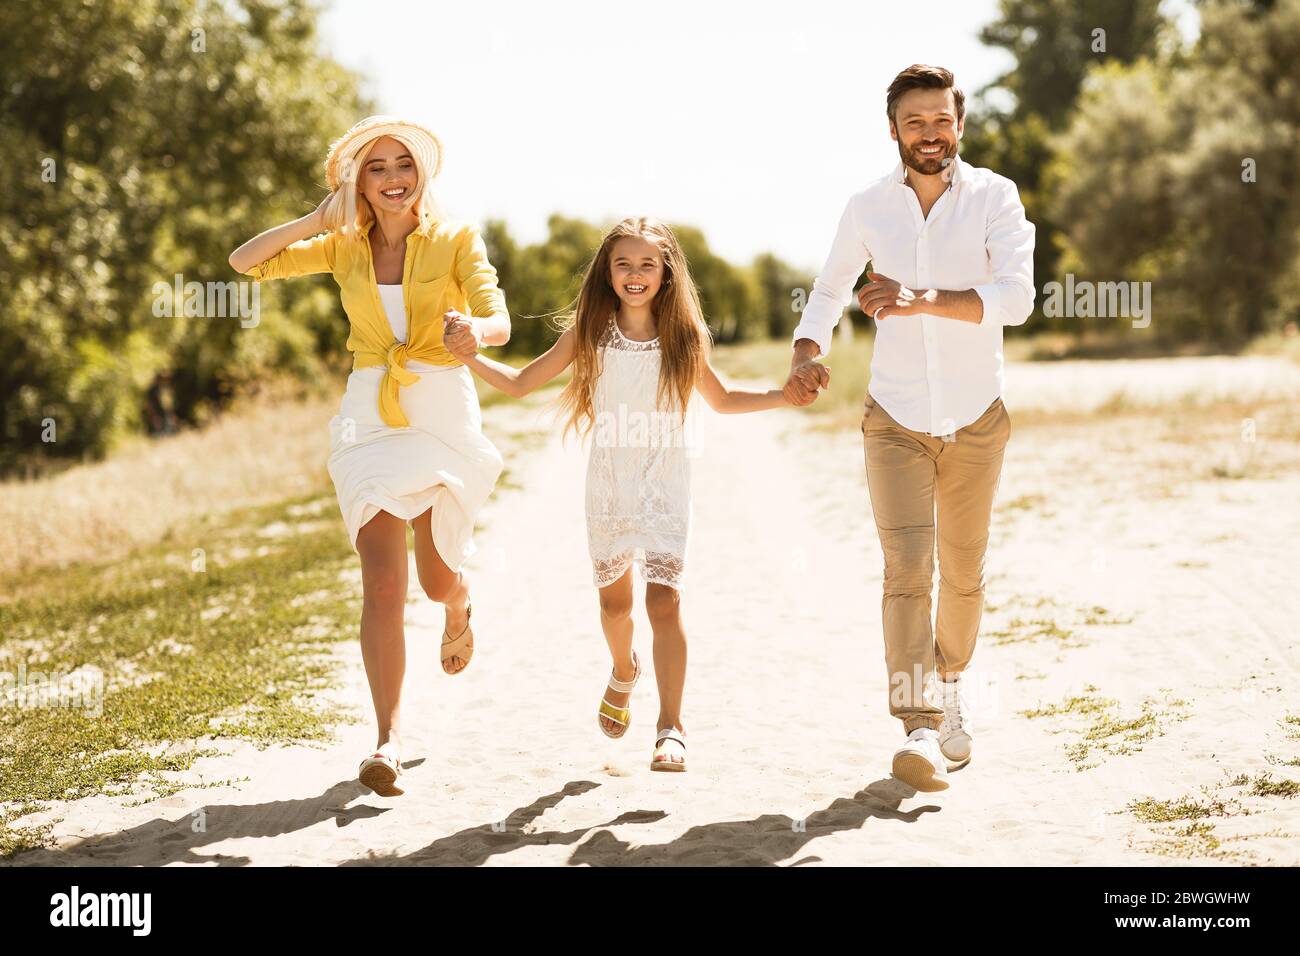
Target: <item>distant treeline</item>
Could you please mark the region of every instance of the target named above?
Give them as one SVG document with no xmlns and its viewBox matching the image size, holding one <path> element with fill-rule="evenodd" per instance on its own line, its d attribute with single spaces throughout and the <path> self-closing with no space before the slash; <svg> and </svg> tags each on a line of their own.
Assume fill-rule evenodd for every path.
<svg viewBox="0 0 1300 956">
<path fill-rule="evenodd" d="M 555 214 L 548 220 L 548 237 L 541 243 L 522 247 L 512 239 L 504 222 L 490 221 L 484 225 L 485 240 L 514 320 L 509 352 L 534 356 L 556 339 L 556 314 L 571 305 L 578 292 L 581 277 L 603 238 L 605 227 Z M 748 266 L 737 266 L 713 253 L 700 229 L 673 223 L 673 230 L 688 257 L 691 273 L 699 289 L 706 319 L 717 342 L 790 336 L 797 322 L 797 290 L 808 291 L 813 278 L 769 254 L 757 255 Z"/>
<path fill-rule="evenodd" d="M 186 308 L 187 284 L 232 282 L 225 260 L 234 243 L 269 225 L 306 213 L 321 196 L 321 159 L 331 139 L 374 108 L 360 93 L 359 78 L 320 52 L 314 3 L 253 0 L 46 0 L 0 7 L 0 270 L 0 474 L 103 453 L 122 436 L 203 422 L 233 397 L 275 380 L 316 384 L 345 366 L 343 318 L 333 283 L 323 277 L 260 287 L 257 325 Z M 1153 0 L 1002 0 L 999 18 L 980 38 L 1013 54 L 1014 67 L 987 90 L 972 92 L 963 157 L 1014 178 L 1039 233 L 1035 265 L 1041 307 L 1047 283 L 1151 282 L 1151 325 L 1126 333 L 1164 342 L 1240 343 L 1300 315 L 1300 192 L 1293 183 L 1300 119 L 1294 63 L 1300 62 L 1300 0 L 1203 0 L 1201 39 L 1185 44 Z M 500 221 L 483 224 L 516 323 L 509 352 L 534 355 L 554 338 L 553 314 L 571 301 L 602 226 L 556 215 L 544 243 L 520 246 Z M 738 266 L 713 254 L 700 230 L 676 223 L 718 342 L 788 336 L 797 319 L 793 295 L 813 279 L 768 254 Z M 1121 321 L 1039 314 L 1015 334 L 1128 327 Z"/>
<path fill-rule="evenodd" d="M 1189 45 L 1166 14 L 1175 8 L 1152 0 L 1000 0 L 1000 18 L 981 31 L 981 40 L 1013 55 L 1012 70 L 974 97 L 962 150 L 963 158 L 1014 179 L 1037 232 L 1035 264 L 1039 312 L 1025 329 L 1077 332 L 1108 328 L 1148 343 L 1199 343 L 1232 348 L 1300 319 L 1300 189 L 1296 188 L 1297 150 L 1300 146 L 1300 0 L 1200 0 L 1198 39 Z M 1149 325 L 1066 314 L 1043 315 L 1048 283 L 1089 292 L 1103 283 L 1149 283 Z"/>
<path fill-rule="evenodd" d="M 38 5 L 0 5 L 0 133 L 7 161 L 0 166 L 0 473 L 28 473 L 54 463 L 101 455 L 126 434 L 167 432 L 208 419 L 233 397 L 275 381 L 318 383 L 347 366 L 345 321 L 334 284 L 325 276 L 260 286 L 254 301 L 225 264 L 229 249 L 253 233 L 309 211 L 321 197 L 321 161 L 331 140 L 374 107 L 359 94 L 359 78 L 320 53 L 314 5 L 302 2 L 230 4 L 200 0 L 146 0 L 84 4 L 78 0 L 48 0 Z M 554 340 L 553 314 L 574 298 L 578 276 L 600 241 L 601 227 L 556 215 L 545 243 L 522 247 L 499 221 L 484 226 L 516 324 L 509 352 L 533 354 Z M 719 341 L 787 334 L 793 329 L 792 290 L 812 281 L 769 255 L 737 267 L 712 253 L 699 229 L 678 228 Z"/>
</svg>

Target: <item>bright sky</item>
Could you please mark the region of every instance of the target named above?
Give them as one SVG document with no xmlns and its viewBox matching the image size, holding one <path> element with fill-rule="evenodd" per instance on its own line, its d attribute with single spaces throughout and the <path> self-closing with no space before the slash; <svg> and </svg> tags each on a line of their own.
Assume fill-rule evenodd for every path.
<svg viewBox="0 0 1300 956">
<path fill-rule="evenodd" d="M 451 216 L 476 222 L 504 218 L 519 241 L 538 242 L 553 211 L 601 222 L 633 214 L 702 227 L 714 251 L 740 264 L 765 249 L 812 271 L 821 266 L 846 198 L 898 161 L 884 115 L 884 90 L 897 71 L 915 61 L 947 65 L 969 96 L 1010 66 L 1010 57 L 979 44 L 977 30 L 996 16 L 996 0 L 928 0 L 927 4 L 830 0 L 666 0 L 634 6 L 574 0 L 461 0 L 453 3 L 332 0 L 323 22 L 325 44 L 337 59 L 368 78 L 366 90 L 383 112 L 406 116 L 435 130 L 447 149 L 438 194 Z"/>
</svg>

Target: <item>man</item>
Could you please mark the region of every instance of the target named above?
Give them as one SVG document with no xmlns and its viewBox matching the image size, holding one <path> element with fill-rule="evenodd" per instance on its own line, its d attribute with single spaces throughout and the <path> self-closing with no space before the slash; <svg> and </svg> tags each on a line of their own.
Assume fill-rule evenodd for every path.
<svg viewBox="0 0 1300 956">
<path fill-rule="evenodd" d="M 1002 402 L 1003 326 L 1024 324 L 1034 305 L 1032 261 L 1035 229 L 1027 220 L 1014 183 L 990 171 L 965 164 L 957 155 L 964 122 L 964 98 L 948 69 L 915 64 L 900 73 L 888 87 L 886 109 L 891 137 L 898 143 L 899 166 L 848 199 L 829 255 L 793 336 L 793 356 L 787 391 L 799 404 L 808 404 L 829 381 L 829 370 L 816 360 L 829 353 L 832 333 L 869 259 L 873 268 L 858 295 L 863 312 L 876 320 L 876 337 L 862 425 L 870 497 L 884 557 L 882 616 L 891 713 L 902 720 L 907 742 L 893 755 L 893 775 L 920 791 L 947 789 L 946 772 L 970 762 L 972 731 L 961 677 L 973 654 L 983 606 L 985 557 L 992 506 L 1011 423 Z M 940 579 L 937 619 L 932 628 L 931 601 L 936 533 Z"/>
</svg>

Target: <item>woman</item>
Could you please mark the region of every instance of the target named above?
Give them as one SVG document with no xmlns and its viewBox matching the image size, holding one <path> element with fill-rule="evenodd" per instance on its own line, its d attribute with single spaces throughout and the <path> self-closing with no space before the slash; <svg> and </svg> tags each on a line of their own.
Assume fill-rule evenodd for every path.
<svg viewBox="0 0 1300 956">
<path fill-rule="evenodd" d="M 481 415 L 472 375 L 443 342 L 463 339 L 476 345 L 502 345 L 509 340 L 510 323 L 503 295 L 477 228 L 441 219 L 431 187 L 441 165 L 442 145 L 428 129 L 399 119 L 377 116 L 360 121 L 330 148 L 325 164 L 330 194 L 313 213 L 260 234 L 237 249 L 228 260 L 233 268 L 260 281 L 330 271 L 338 284 L 350 327 L 347 345 L 355 360 L 338 414 L 330 421 L 331 449 L 328 466 L 348 532 L 361 561 L 364 598 L 359 637 L 378 722 L 377 750 L 360 763 L 359 780 L 381 796 L 400 795 L 400 696 L 405 667 L 403 620 L 407 580 L 406 524 L 413 525 L 418 581 L 431 599 L 446 606 L 441 662 L 446 673 L 460 673 L 472 658 L 470 589 L 460 568 L 475 549 L 471 534 L 477 513 L 492 492 L 504 462 L 481 430 Z"/>
</svg>

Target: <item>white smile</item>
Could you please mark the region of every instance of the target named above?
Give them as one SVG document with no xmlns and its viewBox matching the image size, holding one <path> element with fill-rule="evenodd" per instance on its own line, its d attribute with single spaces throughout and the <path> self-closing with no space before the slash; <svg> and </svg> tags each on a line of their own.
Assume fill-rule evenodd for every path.
<svg viewBox="0 0 1300 956">
<path fill-rule="evenodd" d="M 646 286 L 638 284 L 628 284 L 623 288 L 630 294 L 637 295 L 646 291 Z"/>
<path fill-rule="evenodd" d="M 382 195 L 391 199 L 401 199 L 407 192 L 407 187 L 395 187 L 393 188 L 381 190 Z"/>
<path fill-rule="evenodd" d="M 932 155 L 940 153 L 942 150 L 942 146 L 935 146 L 933 147 L 922 147 L 920 150 L 921 153 L 927 155 Z"/>
</svg>

